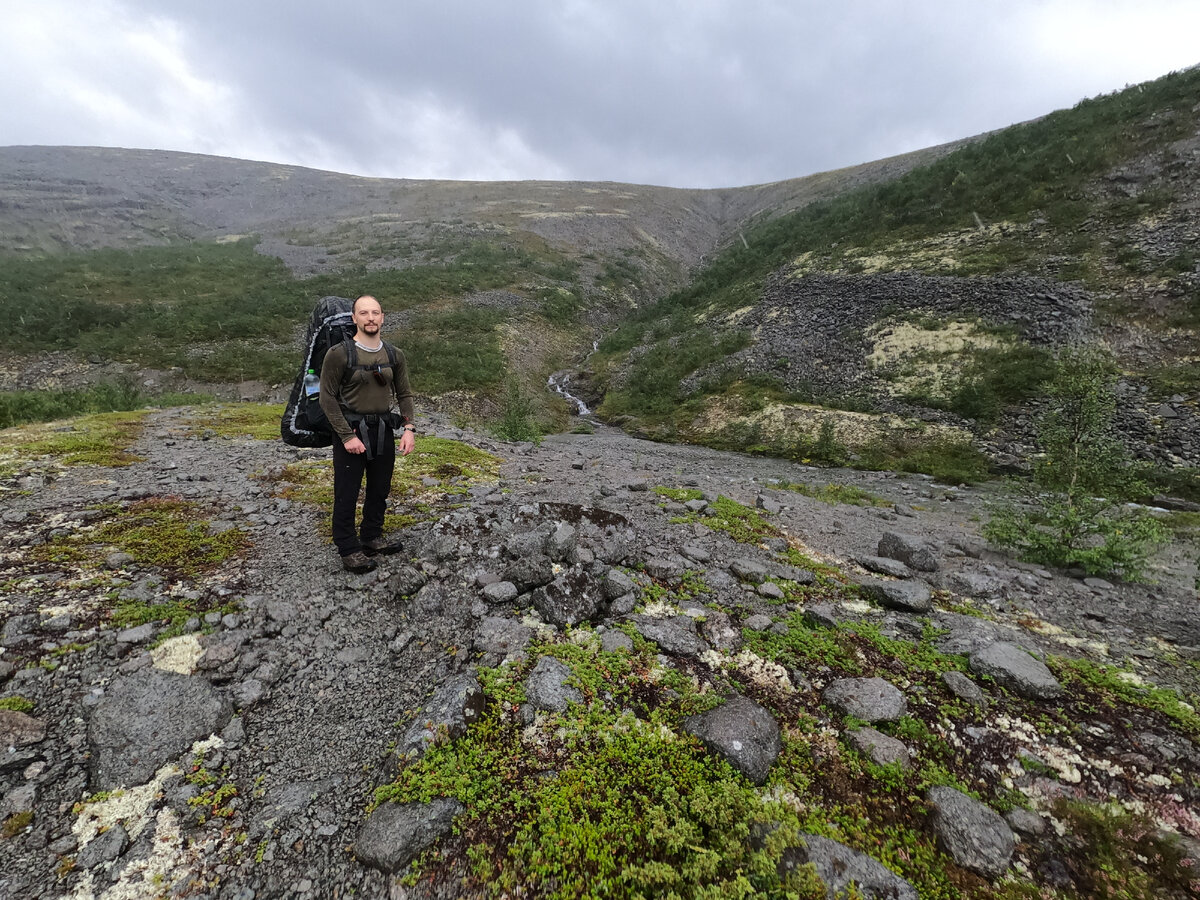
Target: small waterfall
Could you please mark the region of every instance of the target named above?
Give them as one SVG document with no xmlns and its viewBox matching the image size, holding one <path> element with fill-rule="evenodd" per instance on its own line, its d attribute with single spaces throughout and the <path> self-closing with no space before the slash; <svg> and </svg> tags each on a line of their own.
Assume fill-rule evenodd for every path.
<svg viewBox="0 0 1200 900">
<path fill-rule="evenodd" d="M 569 374 L 563 373 L 559 375 L 553 374 L 548 378 L 548 387 L 569 402 L 575 405 L 579 416 L 590 416 L 591 411 L 584 402 L 567 390 L 570 380 Z"/>
</svg>

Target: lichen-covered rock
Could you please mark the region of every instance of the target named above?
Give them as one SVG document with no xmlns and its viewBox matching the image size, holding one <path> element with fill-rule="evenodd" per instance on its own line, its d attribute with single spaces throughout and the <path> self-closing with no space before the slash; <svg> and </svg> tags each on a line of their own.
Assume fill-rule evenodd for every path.
<svg viewBox="0 0 1200 900">
<path fill-rule="evenodd" d="M 852 716 L 867 722 L 894 721 L 903 716 L 907 709 L 907 702 L 902 692 L 893 685 L 882 678 L 846 678 L 834 680 L 824 691 L 823 700 L 844 714 Z"/>
<path fill-rule="evenodd" d="M 914 887 L 873 858 L 830 839 L 812 834 L 801 834 L 801 844 L 784 849 L 777 868 L 781 877 L 797 867 L 811 863 L 826 889 L 826 895 L 829 900 L 846 897 L 851 883 L 855 886 L 858 896 L 872 900 L 919 900 L 919 895 Z"/>
<path fill-rule="evenodd" d="M 998 877 L 1007 870 L 1015 845 L 1015 838 L 1010 827 L 998 813 L 962 792 L 947 786 L 933 786 L 927 793 L 927 799 L 934 810 L 933 827 L 939 846 L 953 858 L 958 865 L 989 877 Z"/>
<path fill-rule="evenodd" d="M 898 560 L 918 571 L 929 572 L 937 571 L 939 564 L 934 551 L 929 542 L 918 536 L 896 532 L 886 532 L 881 536 L 877 549 L 877 556 Z"/>
<path fill-rule="evenodd" d="M 929 611 L 932 606 L 932 594 L 928 585 L 919 581 L 890 581 L 872 578 L 863 580 L 860 584 L 861 590 L 865 596 L 885 607 L 905 612 L 920 613 Z"/>
<path fill-rule="evenodd" d="M 465 733 L 467 727 L 478 719 L 483 710 L 486 698 L 478 681 L 471 675 L 460 675 L 445 682 L 419 710 L 415 719 L 409 726 L 395 751 L 401 756 L 420 756 L 432 744 L 443 737 L 451 740 Z"/>
</svg>

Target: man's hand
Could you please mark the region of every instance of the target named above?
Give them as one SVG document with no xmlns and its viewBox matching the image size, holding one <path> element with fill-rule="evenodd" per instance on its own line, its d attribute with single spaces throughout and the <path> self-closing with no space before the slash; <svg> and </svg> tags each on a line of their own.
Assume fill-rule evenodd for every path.
<svg viewBox="0 0 1200 900">
<path fill-rule="evenodd" d="M 399 446 L 400 453 L 405 456 L 411 453 L 415 447 L 415 438 L 413 432 L 407 429 L 403 431 Z"/>
<path fill-rule="evenodd" d="M 361 440 L 356 436 L 343 443 L 346 451 L 352 454 L 360 454 L 364 453 L 366 448 Z"/>
</svg>

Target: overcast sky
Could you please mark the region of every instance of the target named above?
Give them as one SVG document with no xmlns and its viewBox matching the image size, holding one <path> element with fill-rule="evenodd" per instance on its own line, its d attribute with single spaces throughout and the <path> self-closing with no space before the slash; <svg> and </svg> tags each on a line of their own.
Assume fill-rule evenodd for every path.
<svg viewBox="0 0 1200 900">
<path fill-rule="evenodd" d="M 710 187 L 769 182 L 868 161 L 1013 124 L 1106 92 L 1200 63 L 1200 0 L 844 0 L 429 0 L 0 0 L 0 143 L 111 146 L 182 150 L 388 177 L 471 179 L 579 179 Z"/>
</svg>

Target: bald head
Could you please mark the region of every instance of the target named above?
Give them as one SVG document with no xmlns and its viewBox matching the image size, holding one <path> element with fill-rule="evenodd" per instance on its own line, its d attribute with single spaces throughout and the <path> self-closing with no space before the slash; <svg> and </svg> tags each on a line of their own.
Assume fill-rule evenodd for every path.
<svg viewBox="0 0 1200 900">
<path fill-rule="evenodd" d="M 376 299 L 369 295 L 363 295 L 355 300 L 352 309 L 352 318 L 357 330 L 356 339 L 371 346 L 379 339 L 383 320 L 383 313 L 380 305 Z"/>
</svg>

